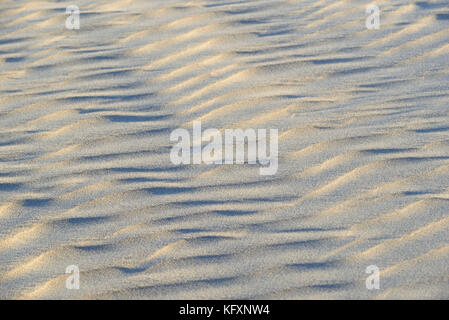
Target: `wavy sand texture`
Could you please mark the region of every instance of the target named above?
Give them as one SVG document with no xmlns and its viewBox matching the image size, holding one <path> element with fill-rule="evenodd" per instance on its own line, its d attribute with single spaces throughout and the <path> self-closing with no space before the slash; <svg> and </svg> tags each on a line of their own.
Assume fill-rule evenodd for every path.
<svg viewBox="0 0 449 320">
<path fill-rule="evenodd" d="M 449 298 L 449 1 L 376 1 L 382 11 L 380 30 L 365 29 L 366 7 L 372 1 L 328 0 L 189 1 L 171 0 L 76 0 L 81 12 L 81 29 L 66 30 L 65 1 L 3 0 L 0 7 L 0 298 L 73 298 L 198 299 L 307 298 L 330 299 Z M 245 165 L 175 166 L 169 160 L 171 130 L 188 126 L 200 119 L 204 128 L 279 128 L 279 170 L 275 176 L 259 176 L 257 167 Z M 66 266 L 78 265 L 81 272 L 81 290 L 66 290 Z M 380 268 L 381 290 L 366 290 L 366 267 L 373 264 Z"/>
</svg>

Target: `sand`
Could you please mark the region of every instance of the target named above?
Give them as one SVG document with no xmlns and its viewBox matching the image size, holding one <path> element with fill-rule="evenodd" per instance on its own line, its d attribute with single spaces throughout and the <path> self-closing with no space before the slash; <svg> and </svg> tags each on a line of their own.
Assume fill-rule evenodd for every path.
<svg viewBox="0 0 449 320">
<path fill-rule="evenodd" d="M 0 299 L 449 299 L 449 1 L 375 1 L 382 11 L 379 30 L 368 30 L 365 25 L 367 1 L 331 0 L 278 1 L 206 0 L 191 1 L 155 0 L 49 1 L 3 0 L 0 5 Z M 170 133 L 177 128 L 191 128 L 193 121 L 201 121 L 204 128 L 277 128 L 279 132 L 279 169 L 274 176 L 262 176 L 255 165 L 175 165 L 170 162 Z M 66 30 L 66 6 L 76 4 L 81 11 L 80 30 Z M 80 290 L 66 289 L 66 267 L 72 265 L 80 267 Z M 367 266 L 379 267 L 380 289 L 366 288 Z"/>
</svg>

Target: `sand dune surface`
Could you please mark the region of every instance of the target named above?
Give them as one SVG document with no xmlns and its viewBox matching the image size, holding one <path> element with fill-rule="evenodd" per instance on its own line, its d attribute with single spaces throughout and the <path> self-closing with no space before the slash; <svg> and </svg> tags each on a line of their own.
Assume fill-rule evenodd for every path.
<svg viewBox="0 0 449 320">
<path fill-rule="evenodd" d="M 366 29 L 366 8 L 373 1 L 273 0 L 150 0 L 47 1 L 5 0 L 0 5 L 0 299 L 449 299 L 449 1 L 374 1 L 381 11 L 380 29 Z M 279 162 L 276 174 L 263 176 L 256 165 L 174 165 L 170 160 L 170 133 L 179 128 L 190 130 L 196 120 L 206 129 L 254 128 L 279 129 Z M 80 11 L 80 29 L 66 29 L 67 5 L 76 4 Z M 80 290 L 67 290 L 67 266 L 79 266 Z M 380 289 L 370 290 L 366 287 L 368 265 L 380 268 Z"/>
</svg>

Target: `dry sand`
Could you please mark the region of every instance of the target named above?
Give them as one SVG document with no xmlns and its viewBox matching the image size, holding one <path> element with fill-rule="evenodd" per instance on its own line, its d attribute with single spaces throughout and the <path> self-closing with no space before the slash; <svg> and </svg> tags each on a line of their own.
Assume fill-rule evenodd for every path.
<svg viewBox="0 0 449 320">
<path fill-rule="evenodd" d="M 375 1 L 382 11 L 380 30 L 367 30 L 365 8 L 371 1 L 309 0 L 302 1 L 182 0 L 22 1 L 3 0 L 0 4 L 0 299 L 22 298 L 247 299 L 284 299 L 303 298 L 334 299 L 449 298 L 449 1 Z M 179 127 L 190 128 L 193 120 L 201 120 L 205 128 L 279 128 L 279 170 L 275 176 L 261 176 L 256 165 L 173 165 L 170 161 L 170 132 Z M 67 31 L 65 8 L 74 3 L 81 9 L 81 29 Z M 66 266 L 79 265 L 81 285 L 80 290 L 66 290 Z M 371 264 L 380 268 L 380 290 L 367 290 L 365 269 Z"/>
</svg>

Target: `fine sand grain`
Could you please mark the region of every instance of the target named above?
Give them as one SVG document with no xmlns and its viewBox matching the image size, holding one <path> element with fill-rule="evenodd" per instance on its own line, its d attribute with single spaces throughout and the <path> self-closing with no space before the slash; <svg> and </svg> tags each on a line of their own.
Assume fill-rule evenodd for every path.
<svg viewBox="0 0 449 320">
<path fill-rule="evenodd" d="M 381 29 L 367 30 L 365 8 L 373 1 L 327 0 L 189 0 L 99 0 L 54 1 L 4 0 L 0 2 L 0 299 L 117 299 L 393 299 L 449 298 L 449 1 L 374 1 L 381 9 Z M 277 128 L 279 132 L 279 169 L 274 176 L 260 176 L 258 165 L 175 165 L 170 162 L 170 133 L 177 128 L 191 128 L 194 120 L 201 120 L 203 128 Z M 66 6 L 76 4 L 81 10 L 80 30 L 66 30 Z M 71 264 L 80 269 L 80 290 L 67 290 L 65 270 Z M 366 289 L 366 268 L 372 264 L 380 269 L 380 290 Z"/>
</svg>

